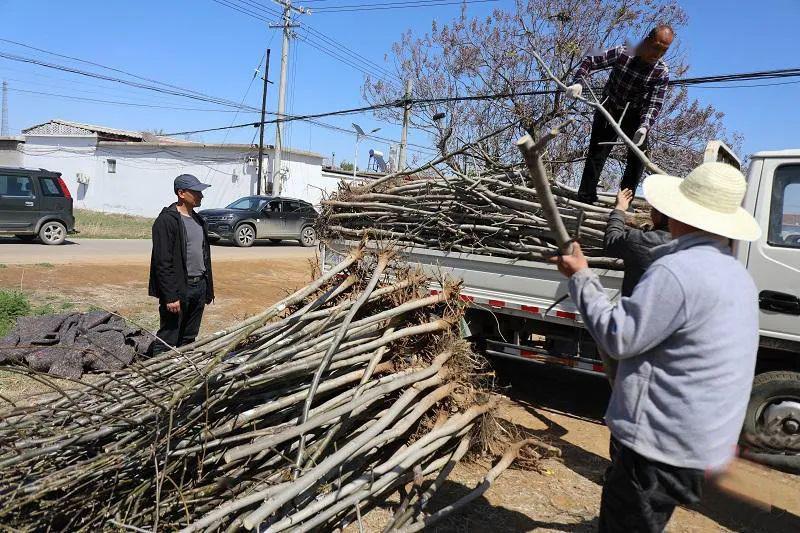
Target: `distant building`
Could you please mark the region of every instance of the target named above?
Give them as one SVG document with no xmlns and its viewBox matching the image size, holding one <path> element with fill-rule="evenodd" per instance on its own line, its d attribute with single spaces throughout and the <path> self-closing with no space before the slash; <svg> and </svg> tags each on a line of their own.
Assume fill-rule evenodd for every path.
<svg viewBox="0 0 800 533">
<path fill-rule="evenodd" d="M 25 142 L 24 137 L 10 136 L 0 136 L 0 166 L 16 167 L 23 166 L 23 154 L 20 147 Z"/>
<path fill-rule="evenodd" d="M 153 216 L 165 205 L 173 201 L 172 181 L 178 174 L 189 173 L 212 185 L 206 192 L 203 207 L 221 207 L 240 197 L 257 193 L 257 146 L 244 144 L 207 144 L 173 139 L 141 132 L 123 130 L 56 119 L 21 130 L 24 136 L 0 141 L 0 164 L 47 169 L 61 173 L 75 200 L 75 207 L 101 211 Z M 322 167 L 323 156 L 312 152 L 283 148 L 284 165 L 288 165 L 288 176 L 282 188 L 282 195 L 300 198 L 317 205 L 324 194 L 336 190 L 338 182 L 333 176 L 323 176 Z M 271 168 L 274 151 L 273 146 L 265 146 L 264 157 L 265 175 L 261 184 L 271 181 L 268 173 Z"/>
</svg>

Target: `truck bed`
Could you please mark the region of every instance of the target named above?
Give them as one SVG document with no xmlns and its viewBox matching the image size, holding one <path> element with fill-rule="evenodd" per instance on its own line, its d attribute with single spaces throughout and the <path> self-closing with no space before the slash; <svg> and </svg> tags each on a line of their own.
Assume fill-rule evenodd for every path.
<svg viewBox="0 0 800 533">
<path fill-rule="evenodd" d="M 544 262 L 520 260 L 472 254 L 449 252 L 424 248 L 403 249 L 404 258 L 410 265 L 421 267 L 426 273 L 437 279 L 448 277 L 464 281 L 461 291 L 462 298 L 471 306 L 500 313 L 564 324 L 581 325 L 582 321 L 572 301 L 568 298 L 554 306 L 545 317 L 545 311 L 568 292 L 567 281 L 557 270 L 555 266 Z M 337 240 L 323 245 L 322 258 L 323 268 L 328 268 L 337 262 L 350 249 L 356 246 L 356 242 Z M 619 296 L 623 272 L 594 268 L 611 299 Z M 438 285 L 432 285 L 432 292 L 442 288 Z"/>
</svg>

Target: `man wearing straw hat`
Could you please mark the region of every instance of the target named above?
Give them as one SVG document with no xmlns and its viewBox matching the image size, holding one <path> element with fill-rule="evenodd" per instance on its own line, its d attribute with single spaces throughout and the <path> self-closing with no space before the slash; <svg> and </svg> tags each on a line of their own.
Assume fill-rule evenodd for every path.
<svg viewBox="0 0 800 533">
<path fill-rule="evenodd" d="M 667 216 L 673 241 L 653 249 L 655 259 L 629 297 L 624 297 L 615 305 L 610 303 L 596 274 L 590 269 L 579 245 L 574 245 L 572 254 L 553 258 L 561 272 L 569 278 L 569 292 L 598 346 L 620 363 L 605 420 L 619 448 L 604 484 L 600 515 L 600 531 L 663 531 L 676 505 L 699 502 L 705 476 L 723 470 L 734 455 L 751 388 L 759 339 L 757 289 L 745 268 L 731 255 L 730 240 L 753 241 L 762 233 L 755 219 L 740 207 L 747 186 L 743 175 L 732 166 L 714 162 L 701 164 L 685 178 L 653 174 L 644 181 L 644 196 L 653 207 Z"/>
</svg>

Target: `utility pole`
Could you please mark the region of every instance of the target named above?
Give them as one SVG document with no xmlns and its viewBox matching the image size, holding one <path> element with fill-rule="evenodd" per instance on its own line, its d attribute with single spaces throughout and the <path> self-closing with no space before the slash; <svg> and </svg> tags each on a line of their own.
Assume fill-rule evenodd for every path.
<svg viewBox="0 0 800 533">
<path fill-rule="evenodd" d="M 398 171 L 402 171 L 406 169 L 407 147 L 407 141 L 408 127 L 410 118 L 411 106 L 408 102 L 412 98 L 413 83 L 410 79 L 406 81 L 405 96 L 406 103 L 404 107 L 404 113 L 400 147 Z"/>
<path fill-rule="evenodd" d="M 288 69 L 289 41 L 292 35 L 291 29 L 298 26 L 292 23 L 292 16 L 294 12 L 301 14 L 311 14 L 310 10 L 302 7 L 296 7 L 292 5 L 292 0 L 272 0 L 283 8 L 282 24 L 270 24 L 270 28 L 283 28 L 283 40 L 281 54 L 281 69 L 279 87 L 279 95 L 276 128 L 275 155 L 273 165 L 273 196 L 280 196 L 282 184 L 282 176 L 283 120 L 285 112 L 286 88 L 286 81 Z"/>
<path fill-rule="evenodd" d="M 8 115 L 8 100 L 7 96 L 8 90 L 8 85 L 5 79 L 2 83 L 2 111 L 0 112 L 2 116 L 0 122 L 0 136 L 4 137 L 9 136 Z"/>
<path fill-rule="evenodd" d="M 265 58 L 265 69 L 263 79 L 262 106 L 261 109 L 261 119 L 259 136 L 258 169 L 257 195 L 261 195 L 262 191 L 263 169 L 264 134 L 267 96 L 270 59 L 270 49 L 267 48 Z"/>
</svg>

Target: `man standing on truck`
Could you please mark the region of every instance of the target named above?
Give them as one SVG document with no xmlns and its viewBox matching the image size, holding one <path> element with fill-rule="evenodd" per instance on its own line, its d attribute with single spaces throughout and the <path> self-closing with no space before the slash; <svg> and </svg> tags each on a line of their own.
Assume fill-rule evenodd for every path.
<svg viewBox="0 0 800 533">
<path fill-rule="evenodd" d="M 759 340 L 757 288 L 743 265 L 732 255 L 730 240 L 757 240 L 762 232 L 754 218 L 740 207 L 747 186 L 743 175 L 732 166 L 711 161 L 696 168 L 684 179 L 656 174 L 645 179 L 644 194 L 651 205 L 669 217 L 669 229 L 674 240 L 653 250 L 655 259 L 631 294 L 612 305 L 577 243 L 571 254 L 554 258 L 560 271 L 569 278 L 569 291 L 589 331 L 601 349 L 620 362 L 606 418 L 612 437 L 620 445 L 603 486 L 600 516 L 600 531 L 663 531 L 677 505 L 699 502 L 705 474 L 722 471 L 733 457 L 751 389 Z"/>
<path fill-rule="evenodd" d="M 201 183 L 194 175 L 184 174 L 174 179 L 174 191 L 177 197 L 177 202 L 165 207 L 155 221 L 152 230 L 152 249 L 149 294 L 159 299 L 160 328 L 156 336 L 162 341 L 154 344 L 153 355 L 169 350 L 167 345 L 177 347 L 192 343 L 198 335 L 205 306 L 214 300 L 210 248 L 206 223 L 194 210 L 201 205 L 204 190 L 211 185 Z"/>
<path fill-rule="evenodd" d="M 622 117 L 621 130 L 646 152 L 648 134 L 663 106 L 669 74 L 668 68 L 662 59 L 674 39 L 674 31 L 668 24 L 654 27 L 632 52 L 625 46 L 614 47 L 597 55 L 587 55 L 579 66 L 572 85 L 567 87 L 566 94 L 574 98 L 583 93 L 583 85 L 588 83 L 587 77 L 593 72 L 611 67 L 611 71 L 601 97 L 605 107 L 618 122 Z M 606 119 L 597 111 L 594 116 L 587 157 L 578 193 L 579 202 L 594 203 L 597 199 L 597 186 L 607 158 L 613 146 L 605 144 L 616 140 L 616 133 Z M 619 189 L 636 190 L 644 168 L 642 161 L 628 149 L 625 169 Z"/>
</svg>

